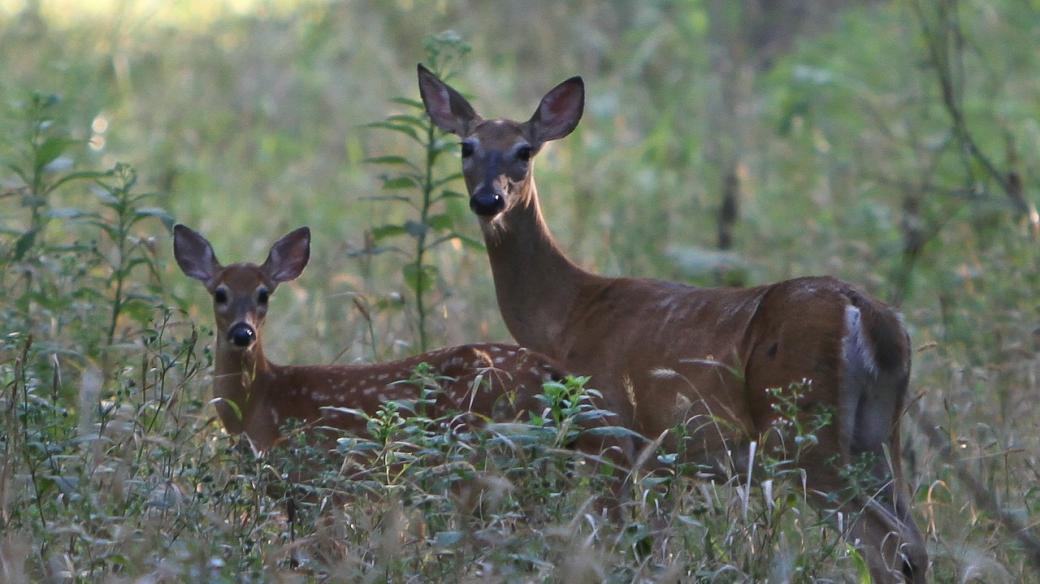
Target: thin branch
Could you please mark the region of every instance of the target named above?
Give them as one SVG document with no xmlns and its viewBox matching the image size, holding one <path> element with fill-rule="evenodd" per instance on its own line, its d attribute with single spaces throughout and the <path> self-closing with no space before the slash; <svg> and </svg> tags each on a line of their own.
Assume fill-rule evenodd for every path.
<svg viewBox="0 0 1040 584">
<path fill-rule="evenodd" d="M 957 0 L 946 0 L 939 3 L 937 21 L 934 28 L 930 26 L 920 0 L 913 0 L 912 6 L 917 17 L 941 91 L 943 105 L 952 124 L 954 134 L 965 154 L 982 166 L 989 178 L 997 182 L 1012 201 L 1019 213 L 1028 214 L 1030 209 L 1022 194 L 1021 181 L 1015 172 L 1002 172 L 996 165 L 981 149 L 968 127 L 950 59 L 955 57 L 961 80 L 964 76 L 962 56 L 964 37 L 958 16 Z M 976 183 L 971 160 L 965 160 L 965 168 L 972 181 Z"/>
</svg>

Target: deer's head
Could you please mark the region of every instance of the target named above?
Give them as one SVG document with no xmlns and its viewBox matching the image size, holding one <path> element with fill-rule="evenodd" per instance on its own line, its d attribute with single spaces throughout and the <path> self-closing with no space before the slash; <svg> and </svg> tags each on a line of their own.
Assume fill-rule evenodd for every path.
<svg viewBox="0 0 1040 584">
<path fill-rule="evenodd" d="M 202 281 L 212 296 L 216 321 L 216 334 L 233 348 L 242 350 L 254 347 L 266 315 L 269 300 L 279 283 L 297 278 L 308 263 L 310 250 L 310 232 L 308 227 L 301 227 L 284 236 L 273 245 L 266 260 L 262 265 L 239 263 L 223 266 L 218 261 L 210 243 L 200 234 L 183 225 L 177 225 L 174 230 L 174 253 L 179 266 L 186 275 Z"/>
<path fill-rule="evenodd" d="M 515 204 L 531 179 L 533 158 L 546 142 L 562 138 L 571 133 L 580 121 L 584 105 L 584 84 L 580 77 L 573 77 L 556 86 L 544 96 L 531 118 L 524 122 L 501 119 L 484 120 L 459 93 L 420 64 L 418 70 L 420 93 L 427 112 L 437 127 L 460 136 L 463 172 L 473 212 L 484 220 L 491 220 Z"/>
</svg>

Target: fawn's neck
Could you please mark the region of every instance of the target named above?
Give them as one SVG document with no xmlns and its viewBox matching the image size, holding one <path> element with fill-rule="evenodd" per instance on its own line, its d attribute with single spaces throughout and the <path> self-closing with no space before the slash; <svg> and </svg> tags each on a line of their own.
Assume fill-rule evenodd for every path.
<svg viewBox="0 0 1040 584">
<path fill-rule="evenodd" d="M 493 275 L 499 307 L 509 331 L 518 343 L 530 349 L 551 355 L 555 355 L 566 320 L 583 285 L 597 277 L 583 270 L 568 259 L 560 249 L 551 234 L 541 212 L 535 184 L 532 177 L 519 193 L 519 201 L 483 229 Z"/>
<path fill-rule="evenodd" d="M 268 374 L 272 366 L 265 358 L 259 337 L 251 348 L 244 350 L 233 347 L 229 342 L 218 335 L 216 346 L 213 391 L 217 411 L 227 431 L 232 434 L 241 433 L 244 429 L 245 417 L 257 399 L 261 398 L 260 389 L 264 384 L 258 382 Z M 232 407 L 228 402 L 236 404 Z"/>
</svg>

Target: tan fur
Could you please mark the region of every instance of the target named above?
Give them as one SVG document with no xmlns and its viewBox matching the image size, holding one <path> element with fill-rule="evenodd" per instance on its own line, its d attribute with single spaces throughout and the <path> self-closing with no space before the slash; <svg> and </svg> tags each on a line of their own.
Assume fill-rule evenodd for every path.
<svg viewBox="0 0 1040 584">
<path fill-rule="evenodd" d="M 217 412 L 228 433 L 245 433 L 258 450 L 268 450 L 282 438 L 281 427 L 291 419 L 313 426 L 329 426 L 364 434 L 367 425 L 361 416 L 331 408 L 348 408 L 372 415 L 386 401 L 418 398 L 422 388 L 410 382 L 418 365 L 427 363 L 439 391 L 431 412 L 434 417 L 453 411 L 471 414 L 462 420 L 476 424 L 488 419 L 512 421 L 524 412 L 541 409 L 537 397 L 547 379 L 561 380 L 563 373 L 553 360 L 513 345 L 491 344 L 472 344 L 436 350 L 402 360 L 379 364 L 283 366 L 268 361 L 263 350 L 264 323 L 267 312 L 267 297 L 273 294 L 280 282 L 296 279 L 306 266 L 310 251 L 310 230 L 299 228 L 275 242 L 264 265 L 243 263 L 221 266 L 206 238 L 184 226 L 175 226 L 174 254 L 184 274 L 202 281 L 214 297 L 216 343 L 213 389 Z M 232 332 L 248 328 L 252 334 L 240 347 L 231 341 Z"/>
</svg>

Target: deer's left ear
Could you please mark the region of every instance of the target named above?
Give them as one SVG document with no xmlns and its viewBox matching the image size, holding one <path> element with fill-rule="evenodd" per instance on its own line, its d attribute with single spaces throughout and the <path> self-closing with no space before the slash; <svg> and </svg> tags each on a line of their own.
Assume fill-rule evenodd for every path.
<svg viewBox="0 0 1040 584">
<path fill-rule="evenodd" d="M 264 272 L 273 282 L 278 283 L 293 280 L 301 274 L 309 261 L 310 247 L 310 231 L 308 227 L 301 227 L 284 236 L 273 245 L 265 262 L 261 267 Z"/>
<path fill-rule="evenodd" d="M 561 83 L 548 92 L 542 99 L 537 109 L 530 120 L 526 123 L 532 145 L 536 147 L 541 145 L 545 142 L 562 138 L 568 135 L 576 128 L 583 114 L 584 102 L 584 84 L 581 78 L 576 76 Z"/>
</svg>

